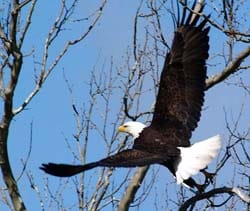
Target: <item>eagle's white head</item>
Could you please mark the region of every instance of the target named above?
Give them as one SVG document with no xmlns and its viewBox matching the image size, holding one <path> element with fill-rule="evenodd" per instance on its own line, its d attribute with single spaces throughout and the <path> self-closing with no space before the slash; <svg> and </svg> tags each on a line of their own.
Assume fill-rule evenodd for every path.
<svg viewBox="0 0 250 211">
<path fill-rule="evenodd" d="M 119 132 L 123 132 L 127 133 L 131 135 L 135 138 L 137 138 L 142 131 L 142 130 L 147 126 L 142 123 L 134 121 L 131 121 L 127 122 L 120 126 L 118 129 Z"/>
</svg>

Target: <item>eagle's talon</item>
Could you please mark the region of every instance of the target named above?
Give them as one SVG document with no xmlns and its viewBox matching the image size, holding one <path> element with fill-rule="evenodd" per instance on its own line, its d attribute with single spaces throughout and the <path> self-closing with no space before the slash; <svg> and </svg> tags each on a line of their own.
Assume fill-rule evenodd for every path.
<svg viewBox="0 0 250 211">
<path fill-rule="evenodd" d="M 214 178 L 216 175 L 216 173 L 211 173 L 204 170 L 201 172 L 204 174 L 205 178 L 205 184 L 214 184 Z"/>
</svg>

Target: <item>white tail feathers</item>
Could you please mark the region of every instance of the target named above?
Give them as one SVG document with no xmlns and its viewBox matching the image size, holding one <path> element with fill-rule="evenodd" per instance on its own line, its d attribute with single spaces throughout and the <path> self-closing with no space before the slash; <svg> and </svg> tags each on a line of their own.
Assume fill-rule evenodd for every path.
<svg viewBox="0 0 250 211">
<path fill-rule="evenodd" d="M 196 143 L 189 147 L 177 147 L 179 148 L 181 152 L 180 157 L 181 155 L 181 159 L 177 166 L 176 173 L 177 184 L 183 183 L 183 181 L 187 179 L 191 176 L 196 174 L 207 166 L 217 154 L 221 146 L 221 138 L 218 134 L 206 140 Z"/>
</svg>

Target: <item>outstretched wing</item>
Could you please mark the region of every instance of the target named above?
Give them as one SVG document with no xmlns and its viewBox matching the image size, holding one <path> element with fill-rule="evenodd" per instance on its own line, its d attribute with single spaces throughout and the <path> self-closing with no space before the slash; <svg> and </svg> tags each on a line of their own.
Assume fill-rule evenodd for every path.
<svg viewBox="0 0 250 211">
<path fill-rule="evenodd" d="M 83 165 L 78 165 L 58 164 L 52 163 L 44 164 L 39 168 L 49 174 L 60 177 L 67 177 L 75 175 L 79 173 L 99 166 L 106 167 L 130 167 L 143 166 L 152 164 L 159 163 L 159 164 L 164 162 L 166 158 L 164 155 L 158 154 L 154 154 L 133 149 L 127 149 L 129 150 L 122 151 L 112 156 L 103 159 L 96 162 L 90 163 Z"/>
<path fill-rule="evenodd" d="M 134 149 L 129 149 L 120 152 L 114 155 L 108 157 L 99 161 L 98 162 L 98 166 L 115 167 L 130 167 L 143 166 L 152 164 L 161 163 L 166 159 L 168 158 L 163 154 L 158 154 L 150 153 L 145 151 Z"/>
<path fill-rule="evenodd" d="M 193 18 L 191 12 L 188 18 L 184 17 L 187 11 L 184 8 L 183 17 L 181 23 L 178 23 L 178 27 L 176 31 L 170 52 L 167 55 L 161 76 L 159 90 L 155 105 L 155 109 L 152 122 L 152 126 L 164 133 L 168 134 L 168 130 L 172 130 L 175 128 L 180 128 L 184 131 L 183 136 L 187 144 L 193 130 L 195 129 L 200 118 L 202 105 L 204 100 L 204 93 L 206 74 L 206 66 L 205 62 L 208 57 L 209 43 L 208 45 L 209 38 L 208 36 L 209 28 L 204 28 L 206 20 L 197 25 L 199 17 Z M 201 12 L 203 8 L 201 8 L 199 12 Z"/>
</svg>

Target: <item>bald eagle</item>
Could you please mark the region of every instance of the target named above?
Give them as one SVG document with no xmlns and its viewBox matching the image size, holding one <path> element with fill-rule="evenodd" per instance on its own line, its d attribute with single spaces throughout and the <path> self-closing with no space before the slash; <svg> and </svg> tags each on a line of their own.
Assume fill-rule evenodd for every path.
<svg viewBox="0 0 250 211">
<path fill-rule="evenodd" d="M 175 177 L 178 185 L 182 183 L 190 187 L 196 187 L 199 191 L 202 188 L 190 177 L 204 170 L 207 166 L 217 154 L 221 146 L 220 136 L 218 135 L 192 145 L 190 143 L 192 132 L 196 127 L 201 115 L 201 109 L 204 101 L 204 97 L 206 73 L 206 59 L 208 58 L 209 40 L 208 33 L 210 28 L 206 26 L 207 19 L 199 21 L 199 15 L 193 16 L 191 11 L 186 18 L 187 8 L 184 6 L 182 19 L 177 21 L 177 27 L 170 52 L 167 53 L 163 69 L 160 80 L 158 94 L 156 100 L 153 116 L 151 124 L 147 126 L 139 122 L 128 122 L 119 127 L 118 131 L 128 133 L 134 137 L 134 143 L 131 149 L 124 150 L 113 155 L 97 161 L 82 165 L 54 164 L 55 163 L 42 164 L 41 169 L 49 174 L 60 177 L 68 177 L 99 166 L 106 167 L 135 167 L 155 164 L 159 164 L 168 168 Z M 202 12 L 204 5 L 197 11 Z M 195 9 L 196 1 L 192 8 Z"/>
</svg>

